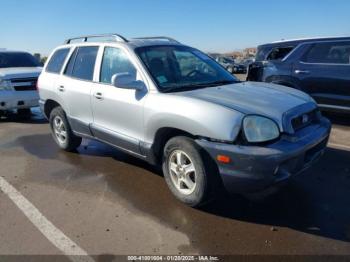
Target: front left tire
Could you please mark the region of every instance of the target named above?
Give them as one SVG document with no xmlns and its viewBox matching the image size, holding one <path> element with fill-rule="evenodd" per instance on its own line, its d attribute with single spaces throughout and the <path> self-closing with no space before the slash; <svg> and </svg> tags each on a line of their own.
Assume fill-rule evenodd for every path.
<svg viewBox="0 0 350 262">
<path fill-rule="evenodd" d="M 175 197 L 182 202 L 192 207 L 197 207 L 204 204 L 213 198 L 212 187 L 215 183 L 208 183 L 212 180 L 212 176 L 216 175 L 205 157 L 201 149 L 190 137 L 179 136 L 170 139 L 165 145 L 163 155 L 163 162 L 162 167 L 165 180 L 169 188 Z"/>
</svg>

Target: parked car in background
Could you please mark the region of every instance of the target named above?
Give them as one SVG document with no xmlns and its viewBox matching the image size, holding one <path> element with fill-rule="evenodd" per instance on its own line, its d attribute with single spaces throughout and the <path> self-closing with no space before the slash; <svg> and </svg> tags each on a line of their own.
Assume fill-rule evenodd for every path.
<svg viewBox="0 0 350 262">
<path fill-rule="evenodd" d="M 251 64 L 255 62 L 255 58 L 247 58 L 243 60 L 242 59 L 241 64 L 243 64 L 245 67 L 246 65 L 247 71 L 250 65 Z"/>
<path fill-rule="evenodd" d="M 215 60 L 219 63 L 231 73 L 236 73 L 240 74 L 241 73 L 243 74 L 247 72 L 247 67 L 242 64 L 235 63 L 234 59 L 222 56 L 218 56 Z"/>
<path fill-rule="evenodd" d="M 49 119 L 53 138 L 59 147 L 66 151 L 74 150 L 81 145 L 82 137 L 95 139 L 109 144 L 152 164 L 162 166 L 165 179 L 170 190 L 181 201 L 191 206 L 197 206 L 203 204 L 224 188 L 229 192 L 242 193 L 259 192 L 271 187 L 275 187 L 314 164 L 324 151 L 330 132 L 330 122 L 320 114 L 314 101 L 306 94 L 297 90 L 273 84 L 241 82 L 216 62 L 201 51 L 184 45 L 170 38 L 158 37 L 127 39 L 119 35 L 110 35 L 113 41 L 101 42 L 88 40 L 103 36 L 85 36 L 69 40 L 54 50 L 39 78 L 40 103 L 42 112 Z M 85 42 L 71 42 L 81 39 Z"/>
<path fill-rule="evenodd" d="M 0 50 L 0 113 L 3 114 L 10 110 L 17 110 L 17 113 L 23 116 L 29 117 L 31 114 L 30 108 L 38 106 L 39 97 L 36 86 L 38 77 L 41 71 L 40 63 L 35 57 L 28 53 L 24 52 Z"/>
<path fill-rule="evenodd" d="M 256 62 L 250 65 L 247 81 L 260 81 L 274 83 L 291 87 L 305 92 L 311 95 L 322 109 L 327 110 L 350 113 L 350 37 L 338 37 L 334 38 L 320 38 L 280 41 L 259 46 L 256 57 Z"/>
</svg>

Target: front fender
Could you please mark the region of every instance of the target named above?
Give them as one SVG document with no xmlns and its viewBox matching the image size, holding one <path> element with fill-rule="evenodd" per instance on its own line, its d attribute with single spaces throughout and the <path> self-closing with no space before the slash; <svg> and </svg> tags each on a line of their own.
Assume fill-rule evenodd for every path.
<svg viewBox="0 0 350 262">
<path fill-rule="evenodd" d="M 155 95 L 151 95 L 145 104 L 145 142 L 153 143 L 156 132 L 161 128 L 174 128 L 182 130 L 195 136 L 205 137 L 225 141 L 234 141 L 240 131 L 242 120 L 244 115 L 237 111 L 210 102 L 202 101 L 196 99 L 165 94 L 157 94 Z"/>
</svg>

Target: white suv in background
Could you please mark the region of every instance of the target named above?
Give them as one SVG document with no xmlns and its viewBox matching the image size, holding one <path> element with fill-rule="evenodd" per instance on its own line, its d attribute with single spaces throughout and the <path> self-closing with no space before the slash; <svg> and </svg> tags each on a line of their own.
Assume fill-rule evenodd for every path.
<svg viewBox="0 0 350 262">
<path fill-rule="evenodd" d="M 36 86 L 38 77 L 41 71 L 40 65 L 36 58 L 30 54 L 25 52 L 11 51 L 1 50 L 0 53 L 0 114 L 12 110 L 17 110 L 17 113 L 23 116 L 29 117 L 31 113 L 30 108 L 38 106 L 39 97 Z"/>
</svg>

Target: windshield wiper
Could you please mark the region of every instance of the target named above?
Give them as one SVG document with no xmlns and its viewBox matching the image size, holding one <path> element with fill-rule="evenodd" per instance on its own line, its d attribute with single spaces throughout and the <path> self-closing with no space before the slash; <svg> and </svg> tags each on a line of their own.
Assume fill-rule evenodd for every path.
<svg viewBox="0 0 350 262">
<path fill-rule="evenodd" d="M 218 81 L 206 83 L 191 84 L 182 86 L 162 88 L 162 91 L 165 92 L 177 92 L 194 89 L 199 88 L 213 87 L 222 85 L 226 85 L 240 82 L 241 81 L 227 80 L 221 80 L 223 81 Z"/>
<path fill-rule="evenodd" d="M 204 87 L 202 88 L 209 87 L 213 87 L 222 85 L 226 85 L 236 83 L 239 81 L 227 80 L 223 80 L 221 81 L 217 81 L 213 82 L 205 83 L 196 84 L 183 86 L 183 88 L 195 88 L 199 87 L 197 88 Z"/>
</svg>

